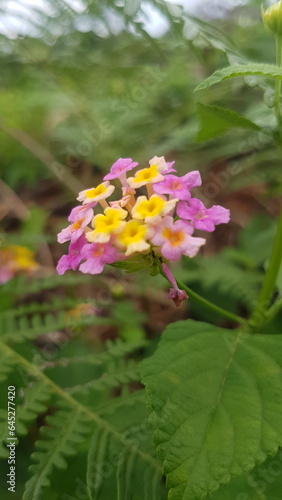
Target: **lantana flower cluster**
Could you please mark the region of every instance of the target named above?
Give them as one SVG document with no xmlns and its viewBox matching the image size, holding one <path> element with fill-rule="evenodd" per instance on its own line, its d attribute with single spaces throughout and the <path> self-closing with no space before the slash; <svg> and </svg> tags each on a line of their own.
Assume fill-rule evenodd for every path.
<svg viewBox="0 0 282 500">
<path fill-rule="evenodd" d="M 229 210 L 217 205 L 207 209 L 200 200 L 192 196 L 191 190 L 201 185 L 201 177 L 199 171 L 192 171 L 181 177 L 175 175 L 174 162 L 166 162 L 164 157 L 153 157 L 147 167 L 133 171 L 139 164 L 130 158 L 121 158 L 115 162 L 101 184 L 79 193 L 78 200 L 82 204 L 72 209 L 68 219 L 70 224 L 57 235 L 59 243 L 70 242 L 68 254 L 61 257 L 57 266 L 58 274 L 64 274 L 69 268 L 94 275 L 102 272 L 105 265 L 129 260 L 137 256 L 152 255 L 154 262 L 158 261 L 173 287 L 170 291 L 170 297 L 178 303 L 188 296 L 184 292 L 180 291 L 166 264 L 169 261 L 177 261 L 183 256 L 194 257 L 205 243 L 206 239 L 192 235 L 195 229 L 209 232 L 214 231 L 216 224 L 229 222 Z M 120 193 L 114 201 L 108 201 L 117 189 L 113 182 L 120 184 Z"/>
<path fill-rule="evenodd" d="M 34 257 L 34 252 L 25 247 L 16 245 L 8 245 L 0 248 L 0 284 L 3 284 L 7 282 L 17 275 L 20 274 L 31 275 L 37 270 L 39 266 Z"/>
</svg>

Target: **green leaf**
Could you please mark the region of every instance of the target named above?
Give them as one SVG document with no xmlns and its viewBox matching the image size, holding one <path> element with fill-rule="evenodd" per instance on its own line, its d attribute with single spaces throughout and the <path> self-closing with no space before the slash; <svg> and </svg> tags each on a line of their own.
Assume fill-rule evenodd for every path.
<svg viewBox="0 0 282 500">
<path fill-rule="evenodd" d="M 227 79 L 239 77 L 252 76 L 261 76 L 271 78 L 275 78 L 282 79 L 282 69 L 274 65 L 262 64 L 248 64 L 244 65 L 235 65 L 224 68 L 220 70 L 215 71 L 210 77 L 206 79 L 197 86 L 194 92 L 207 89 L 213 85 L 221 82 Z"/>
<path fill-rule="evenodd" d="M 235 128 L 252 129 L 260 132 L 261 128 L 251 121 L 238 113 L 230 110 L 215 106 L 208 106 L 201 103 L 197 103 L 197 111 L 200 121 L 200 125 L 196 140 L 200 142 L 217 137 L 225 133 L 229 130 Z"/>
<path fill-rule="evenodd" d="M 186 14 L 185 31 L 185 35 L 189 37 L 194 39 L 199 32 L 213 47 L 219 50 L 223 51 L 226 55 L 230 64 L 240 64 L 248 61 L 240 52 L 237 47 L 232 38 L 230 38 L 222 31 L 216 26 L 211 24 L 210 22 L 206 22 L 201 19 Z"/>
<path fill-rule="evenodd" d="M 149 405 L 152 410 L 150 421 L 154 431 L 154 440 L 157 447 L 159 457 L 163 462 L 163 470 L 167 477 L 167 485 L 170 500 L 203 500 L 219 488 L 220 484 L 228 483 L 230 479 L 254 468 L 256 462 L 263 462 L 268 454 L 275 454 L 282 442 L 282 339 L 276 335 L 247 335 L 240 331 L 226 330 L 204 323 L 188 320 L 171 324 L 165 332 L 158 348 L 153 356 L 142 363 L 143 381 L 147 387 Z"/>
<path fill-rule="evenodd" d="M 282 482 L 282 452 L 281 448 L 274 457 L 270 457 L 262 464 L 256 467 L 249 473 L 245 474 L 239 478 L 234 479 L 228 484 L 222 487 L 212 496 L 212 500 L 281 500 Z"/>
<path fill-rule="evenodd" d="M 70 409 L 58 412 L 54 416 L 49 416 L 47 420 L 48 428 L 44 427 L 41 430 L 42 439 L 36 442 L 37 451 L 31 455 L 35 464 L 31 465 L 30 470 L 33 474 L 31 478 L 26 482 L 23 500 L 40 500 L 45 487 L 50 485 L 50 476 L 54 468 L 67 469 L 67 464 L 65 457 L 71 456 L 77 454 L 77 444 L 85 441 L 86 435 L 89 431 L 87 419 L 83 413 L 78 410 L 73 410 Z"/>
<path fill-rule="evenodd" d="M 120 269 L 124 269 L 127 273 L 136 272 L 138 271 L 147 269 L 153 265 L 154 261 L 154 260 L 151 255 L 145 255 L 139 254 L 123 261 L 119 261 L 112 264 L 111 263 L 112 266 Z"/>
<path fill-rule="evenodd" d="M 141 0 L 125 0 L 124 11 L 125 15 L 130 17 L 134 17 L 136 15 L 140 8 L 141 4 Z"/>
</svg>

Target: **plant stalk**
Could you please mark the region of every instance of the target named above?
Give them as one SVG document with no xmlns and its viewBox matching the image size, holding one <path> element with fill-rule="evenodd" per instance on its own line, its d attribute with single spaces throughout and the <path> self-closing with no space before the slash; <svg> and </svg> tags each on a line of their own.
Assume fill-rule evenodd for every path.
<svg viewBox="0 0 282 500">
<path fill-rule="evenodd" d="M 282 209 L 278 220 L 278 224 L 273 246 L 268 266 L 257 302 L 256 307 L 249 321 L 249 325 L 254 329 L 257 329 L 262 327 L 266 321 L 266 314 L 270 304 L 273 294 L 282 260 Z"/>
<path fill-rule="evenodd" d="M 281 122 L 280 103 L 281 85 L 281 81 L 280 79 L 276 79 L 275 84 L 275 110 L 278 124 L 278 128 L 280 128 Z M 280 36 L 276 36 L 276 65 L 280 67 L 282 66 L 282 40 Z"/>
<path fill-rule="evenodd" d="M 246 320 L 237 315 L 222 308 L 214 304 L 201 296 L 188 287 L 183 283 L 179 280 L 176 280 L 177 285 L 181 290 L 185 290 L 190 298 L 194 300 L 207 309 L 216 313 L 223 317 L 230 319 L 232 321 L 242 325 L 247 324 Z M 162 271 L 161 273 L 168 282 L 170 282 Z"/>
</svg>

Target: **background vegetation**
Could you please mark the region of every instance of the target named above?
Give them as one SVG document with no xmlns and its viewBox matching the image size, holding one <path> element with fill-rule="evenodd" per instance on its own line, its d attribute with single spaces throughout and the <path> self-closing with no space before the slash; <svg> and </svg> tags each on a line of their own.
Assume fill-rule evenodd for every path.
<svg viewBox="0 0 282 500">
<path fill-rule="evenodd" d="M 250 312 L 257 297 L 275 230 L 275 220 L 281 205 L 282 183 L 281 158 L 267 130 L 273 127 L 273 91 L 271 86 L 252 77 L 228 81 L 205 92 L 192 93 L 196 86 L 214 71 L 230 63 L 275 62 L 274 42 L 262 25 L 258 0 L 222 12 L 222 17 L 212 18 L 212 5 L 200 19 L 189 15 L 180 7 L 163 1 L 82 1 L 73 7 L 63 0 L 46 0 L 44 9 L 34 6 L 11 12 L 7 23 L 7 6 L 0 7 L 0 19 L 3 23 L 0 36 L 1 60 L 0 89 L 0 213 L 1 219 L 0 250 L 12 245 L 24 246 L 34 253 L 37 269 L 20 271 L 0 288 L 0 321 L 3 373 L 9 374 L 8 385 L 16 385 L 18 410 L 17 485 L 14 499 L 47 499 L 92 498 L 153 499 L 152 491 L 141 485 L 132 493 L 125 476 L 135 469 L 135 482 L 145 474 L 156 498 L 166 498 L 147 420 L 144 390 L 141 385 L 138 361 L 152 352 L 161 333 L 168 324 L 180 319 L 193 318 L 232 328 L 233 324 L 189 301 L 178 309 L 167 299 L 167 285 L 161 276 L 151 277 L 143 274 L 126 274 L 110 267 L 102 277 L 84 276 L 71 272 L 61 278 L 56 275 L 55 266 L 63 251 L 56 241 L 56 235 L 66 224 L 66 218 L 79 190 L 97 184 L 118 157 L 130 157 L 143 164 L 156 154 L 175 161 L 179 175 L 199 168 L 204 183 L 197 193 L 206 204 L 221 204 L 231 210 L 231 223 L 210 235 L 204 251 L 194 260 L 185 259 L 174 271 L 191 288 L 221 306 L 244 316 Z M 250 485 L 235 484 L 233 492 L 247 491 L 248 499 L 278 500 L 271 481 L 263 494 Z M 6 403 L 7 379 L 3 376 L 0 435 L 5 440 L 7 430 Z M 154 37 L 148 17 L 151 8 L 158 11 L 163 24 L 162 34 Z M 218 107 L 228 107 L 256 123 L 246 128 L 234 116 L 218 114 Z M 276 332 L 281 320 L 280 313 L 265 326 L 267 333 Z M 112 465 L 111 452 L 122 453 L 127 467 Z M 132 453 L 131 443 L 122 448 L 116 436 L 137 441 L 137 453 Z M 223 488 L 211 497 L 217 500 L 237 497 Z M 1 479 L 1 499 L 10 498 L 4 475 Z M 95 461 L 94 471 L 86 465 L 86 454 Z M 7 467 L 5 444 L 2 449 L 3 467 Z M 78 421 L 72 434 L 68 424 Z M 53 433 L 45 440 L 46 429 L 51 428 Z M 31 463 L 33 474 L 26 487 Z M 65 443 L 60 450 L 56 445 L 58 441 Z M 109 463 L 116 473 L 107 472 Z M 30 457 L 36 441 L 36 454 Z M 120 483 L 118 496 L 112 496 Z M 100 459 L 105 469 L 96 466 Z"/>
</svg>

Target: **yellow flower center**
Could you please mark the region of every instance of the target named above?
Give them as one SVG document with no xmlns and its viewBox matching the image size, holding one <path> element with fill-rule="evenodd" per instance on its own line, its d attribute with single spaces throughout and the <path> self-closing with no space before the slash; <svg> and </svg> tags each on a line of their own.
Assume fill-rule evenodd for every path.
<svg viewBox="0 0 282 500">
<path fill-rule="evenodd" d="M 95 232 L 100 233 L 109 233 L 118 228 L 122 220 L 127 216 L 127 211 L 118 209 L 107 207 L 104 214 L 99 214 L 94 218 Z"/>
<path fill-rule="evenodd" d="M 139 221 L 132 220 L 127 223 L 125 228 L 122 232 L 118 237 L 119 241 L 124 245 L 127 246 L 131 244 L 132 243 L 136 243 L 144 239 L 146 232 L 146 226 L 140 223 Z"/>
<path fill-rule="evenodd" d="M 169 241 L 173 246 L 177 246 L 181 244 L 184 241 L 185 237 L 185 233 L 182 231 L 181 230 L 177 231 L 173 231 L 169 228 L 165 228 L 162 232 L 163 237 Z"/>
<path fill-rule="evenodd" d="M 137 172 L 136 176 L 133 179 L 134 183 L 146 182 L 150 182 L 154 180 L 158 173 L 158 170 L 156 165 L 153 165 L 148 168 L 143 169 Z"/>
<path fill-rule="evenodd" d="M 165 205 L 165 201 L 157 195 L 153 195 L 149 200 L 145 200 L 140 203 L 136 208 L 136 212 L 143 218 L 149 217 L 153 217 L 159 215 L 162 211 Z"/>
<path fill-rule="evenodd" d="M 95 188 L 90 189 L 85 191 L 85 196 L 90 199 L 105 193 L 106 189 L 104 185 L 102 183 Z"/>
<path fill-rule="evenodd" d="M 77 230 L 80 229 L 83 222 L 83 218 L 82 220 L 79 220 L 73 223 L 71 227 L 73 230 Z"/>
</svg>

